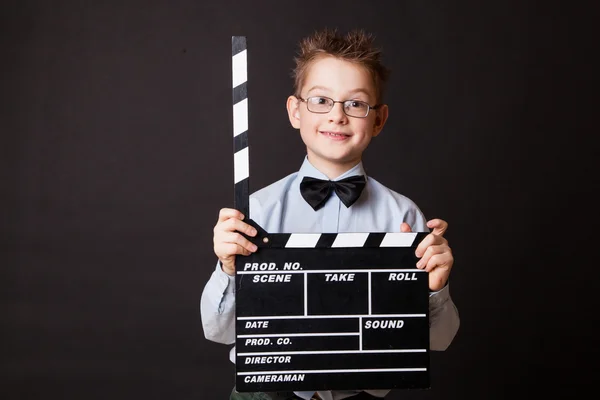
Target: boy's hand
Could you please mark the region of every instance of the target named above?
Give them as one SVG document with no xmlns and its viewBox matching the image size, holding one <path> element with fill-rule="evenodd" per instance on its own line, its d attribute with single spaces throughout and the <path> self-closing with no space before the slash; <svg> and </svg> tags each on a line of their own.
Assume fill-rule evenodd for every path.
<svg viewBox="0 0 600 400">
<path fill-rule="evenodd" d="M 429 273 L 429 289 L 432 291 L 439 291 L 445 286 L 452 268 L 454 260 L 452 253 L 447 241 L 443 236 L 448 227 L 448 223 L 440 219 L 433 219 L 427 222 L 427 226 L 434 230 L 424 238 L 417 247 L 415 254 L 420 259 L 416 268 L 423 269 Z M 401 223 L 401 232 L 411 232 L 411 227 L 406 223 Z"/>
<path fill-rule="evenodd" d="M 213 238 L 214 246 L 214 251 L 221 262 L 223 271 L 229 275 L 235 275 L 235 258 L 237 254 L 248 255 L 257 250 L 257 246 L 244 237 L 240 232 L 250 236 L 254 236 L 258 233 L 255 228 L 243 222 L 244 216 L 242 213 L 234 209 L 224 208 L 220 210 L 217 223 L 214 228 L 214 234 Z"/>
</svg>

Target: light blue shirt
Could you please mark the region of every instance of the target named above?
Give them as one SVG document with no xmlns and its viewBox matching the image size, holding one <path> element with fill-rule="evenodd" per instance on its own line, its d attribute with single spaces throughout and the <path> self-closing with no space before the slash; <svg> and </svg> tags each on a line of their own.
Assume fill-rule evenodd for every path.
<svg viewBox="0 0 600 400">
<path fill-rule="evenodd" d="M 416 204 L 406 197 L 389 189 L 374 179 L 366 176 L 362 162 L 333 180 L 337 180 L 356 175 L 363 175 L 368 179 L 360 198 L 349 209 L 344 205 L 334 192 L 321 209 L 314 211 L 300 194 L 300 183 L 305 176 L 323 179 L 329 179 L 305 158 L 300 170 L 252 194 L 250 198 L 250 217 L 269 233 L 325 233 L 348 232 L 399 232 L 401 223 L 406 221 L 411 227 L 413 232 L 427 232 L 426 219 Z M 227 275 L 218 264 L 206 285 L 201 298 L 201 314 L 204 332 L 207 339 L 224 344 L 235 344 L 235 277 Z M 459 327 L 459 318 L 457 310 L 451 299 L 448 284 L 443 289 L 430 295 L 430 350 L 445 350 L 451 343 Z M 338 400 L 355 395 L 359 391 L 318 391 L 319 395 L 325 400 Z M 372 395 L 381 397 L 387 394 L 390 390 L 366 390 Z M 309 399 L 314 392 L 295 392 L 302 398 Z M 235 346 L 230 353 L 230 360 L 235 363 Z"/>
</svg>

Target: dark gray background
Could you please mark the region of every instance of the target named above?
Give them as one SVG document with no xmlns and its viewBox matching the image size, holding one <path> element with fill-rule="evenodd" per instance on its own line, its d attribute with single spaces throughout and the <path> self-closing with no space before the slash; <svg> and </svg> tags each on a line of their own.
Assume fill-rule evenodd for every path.
<svg viewBox="0 0 600 400">
<path fill-rule="evenodd" d="M 233 384 L 234 367 L 228 360 L 229 347 L 204 340 L 199 314 L 200 293 L 215 265 L 211 233 L 220 207 L 233 206 L 233 187 L 230 46 L 232 34 L 248 36 L 249 50 L 251 189 L 257 189 L 298 169 L 304 153 L 298 133 L 289 126 L 284 106 L 292 86 L 290 73 L 298 39 L 321 27 L 364 28 L 375 33 L 393 72 L 386 98 L 392 115 L 382 134 L 374 141 L 363 157 L 369 174 L 418 203 L 428 218 L 441 217 L 450 222 L 448 237 L 456 259 L 450 285 L 463 322 L 457 337 L 447 352 L 432 354 L 432 390 L 394 393 L 389 399 L 503 399 L 521 394 L 562 398 L 588 384 L 592 372 L 583 364 L 585 356 L 599 353 L 591 324 L 596 315 L 588 310 L 598 280 L 591 279 L 596 266 L 584 258 L 595 251 L 592 190 L 596 183 L 594 148 L 581 140 L 594 136 L 589 102 L 592 53 L 597 51 L 588 10 L 545 2 L 413 1 L 278 1 L 120 1 L 3 1 L 0 24 L 2 48 L 0 170 L 1 288 L 0 397 L 8 399 L 226 399 Z"/>
</svg>

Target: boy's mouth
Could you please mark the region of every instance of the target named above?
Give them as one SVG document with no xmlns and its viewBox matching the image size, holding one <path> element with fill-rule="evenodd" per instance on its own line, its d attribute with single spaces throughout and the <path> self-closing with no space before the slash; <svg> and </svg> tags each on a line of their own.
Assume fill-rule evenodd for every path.
<svg viewBox="0 0 600 400">
<path fill-rule="evenodd" d="M 333 139 L 342 140 L 347 138 L 351 136 L 350 135 L 342 133 L 342 132 L 322 131 L 319 132 L 324 135 Z"/>
</svg>

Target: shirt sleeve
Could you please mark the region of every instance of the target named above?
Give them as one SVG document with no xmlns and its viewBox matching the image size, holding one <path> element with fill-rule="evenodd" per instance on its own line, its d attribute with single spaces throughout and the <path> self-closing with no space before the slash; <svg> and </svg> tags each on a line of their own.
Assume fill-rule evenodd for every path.
<svg viewBox="0 0 600 400">
<path fill-rule="evenodd" d="M 216 342 L 226 344 L 233 344 L 235 341 L 235 276 L 230 276 L 223 271 L 218 262 L 215 270 L 206 284 L 202 293 L 200 306 L 202 325 L 206 339 Z"/>
<path fill-rule="evenodd" d="M 429 301 L 430 323 L 430 349 L 440 351 L 446 350 L 454 338 L 459 328 L 460 322 L 458 311 L 450 296 L 449 287 L 448 282 L 440 291 L 430 293 Z"/>
</svg>

